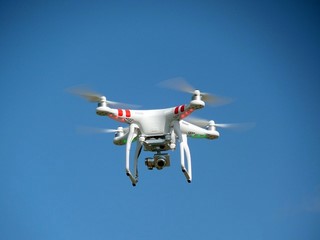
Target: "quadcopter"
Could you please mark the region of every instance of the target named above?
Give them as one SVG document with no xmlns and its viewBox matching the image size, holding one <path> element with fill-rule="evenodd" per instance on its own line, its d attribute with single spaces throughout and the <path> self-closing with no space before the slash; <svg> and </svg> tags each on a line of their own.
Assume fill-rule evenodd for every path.
<svg viewBox="0 0 320 240">
<path fill-rule="evenodd" d="M 208 93 L 204 93 L 194 88 L 182 79 L 174 79 L 176 80 L 165 81 L 162 85 L 187 92 L 192 94 L 191 99 L 189 103 L 163 109 L 141 110 L 133 110 L 129 108 L 112 108 L 112 106 L 119 106 L 120 103 L 107 100 L 105 96 L 85 89 L 77 88 L 72 89 L 72 92 L 85 98 L 89 101 L 97 103 L 96 115 L 108 117 L 121 123 L 125 123 L 129 125 L 128 127 L 119 127 L 116 129 L 105 129 L 100 132 L 114 132 L 113 144 L 118 145 L 123 145 L 126 147 L 125 152 L 125 171 L 133 186 L 136 186 L 138 179 L 138 160 L 142 150 L 154 153 L 152 157 L 145 158 L 145 164 L 149 170 L 156 169 L 161 170 L 166 167 L 170 167 L 170 156 L 167 152 L 171 150 L 175 150 L 178 143 L 180 150 L 180 162 L 182 171 L 188 183 L 192 182 L 192 168 L 190 151 L 187 140 L 188 138 L 192 138 L 213 140 L 218 138 L 220 134 L 216 129 L 218 127 L 233 127 L 235 124 L 217 124 L 212 119 L 211 121 L 187 117 L 194 112 L 205 107 L 206 103 L 220 103 L 224 101 L 220 98 Z M 134 154 L 133 171 L 131 171 L 130 154 L 132 142 L 136 142 L 136 149 Z"/>
</svg>

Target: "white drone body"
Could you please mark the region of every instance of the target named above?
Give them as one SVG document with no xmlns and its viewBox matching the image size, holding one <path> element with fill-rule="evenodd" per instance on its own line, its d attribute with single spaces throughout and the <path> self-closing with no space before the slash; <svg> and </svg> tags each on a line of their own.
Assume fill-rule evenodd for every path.
<svg viewBox="0 0 320 240">
<path fill-rule="evenodd" d="M 180 158 L 181 168 L 189 184 L 192 180 L 192 174 L 191 155 L 187 140 L 187 137 L 196 138 L 201 138 L 213 140 L 219 137 L 219 133 L 215 127 L 226 127 L 228 124 L 217 124 L 213 121 L 205 121 L 205 124 L 200 124 L 190 121 L 182 120 L 195 111 L 204 107 L 210 96 L 197 90 L 192 91 L 192 98 L 188 105 L 186 104 L 164 109 L 144 110 L 136 110 L 112 108 L 109 106 L 116 102 L 107 101 L 105 97 L 91 92 L 77 91 L 75 92 L 93 102 L 98 102 L 98 106 L 96 109 L 96 113 L 101 116 L 106 116 L 119 122 L 130 124 L 127 128 L 120 127 L 115 130 L 107 130 L 104 132 L 115 132 L 115 136 L 113 142 L 117 145 L 126 145 L 126 150 L 125 161 L 126 173 L 129 177 L 134 187 L 138 181 L 138 161 L 142 148 L 146 151 L 154 152 L 153 158 L 145 158 L 145 165 L 150 169 L 156 168 L 160 170 L 166 167 L 170 166 L 170 157 L 167 151 L 171 150 L 175 150 L 178 142 L 180 149 Z M 131 145 L 135 140 L 137 144 L 134 156 L 133 171 L 131 171 L 130 156 Z"/>
</svg>

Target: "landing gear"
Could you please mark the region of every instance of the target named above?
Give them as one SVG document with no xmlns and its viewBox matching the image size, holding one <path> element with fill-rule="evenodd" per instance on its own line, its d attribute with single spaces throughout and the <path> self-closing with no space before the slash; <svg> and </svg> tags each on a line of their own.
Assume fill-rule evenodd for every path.
<svg viewBox="0 0 320 240">
<path fill-rule="evenodd" d="M 153 158 L 146 158 L 145 164 L 149 170 L 156 168 L 161 171 L 165 167 L 170 166 L 170 156 L 166 153 L 161 153 L 170 149 L 165 148 L 166 139 L 162 138 L 148 138 L 147 141 L 144 137 L 140 137 L 137 142 L 137 146 L 134 159 L 133 173 L 131 173 L 130 168 L 130 151 L 132 142 L 138 135 L 139 127 L 136 123 L 132 123 L 129 128 L 126 145 L 126 174 L 130 179 L 133 186 L 136 186 L 138 179 L 138 160 L 143 146 L 148 147 L 147 151 L 157 152 Z M 191 183 L 192 175 L 191 156 L 187 141 L 187 135 L 181 132 L 179 121 L 173 121 L 173 131 L 171 134 L 173 138 L 178 137 L 180 144 L 180 161 L 182 172 L 183 172 L 188 183 Z M 174 141 L 172 144 L 176 142 Z"/>
<path fill-rule="evenodd" d="M 142 146 L 140 142 L 138 140 L 137 145 L 137 146 L 135 154 L 134 163 L 134 175 L 131 173 L 130 168 L 130 154 L 131 144 L 133 140 L 137 135 L 137 131 L 138 127 L 136 124 L 131 124 L 129 128 L 129 131 L 126 146 L 126 174 L 130 179 L 132 183 L 133 186 L 137 186 L 136 185 L 138 181 L 138 159 L 141 152 Z"/>
<path fill-rule="evenodd" d="M 189 184 L 190 182 L 191 184 L 192 176 L 191 156 L 187 141 L 187 135 L 182 133 L 181 131 L 179 122 L 175 121 L 177 122 L 174 122 L 174 128 L 175 132 L 177 135 L 180 142 L 180 149 L 181 167 L 182 171 L 184 174 Z M 187 165 L 185 162 L 185 157 L 186 155 Z"/>
</svg>

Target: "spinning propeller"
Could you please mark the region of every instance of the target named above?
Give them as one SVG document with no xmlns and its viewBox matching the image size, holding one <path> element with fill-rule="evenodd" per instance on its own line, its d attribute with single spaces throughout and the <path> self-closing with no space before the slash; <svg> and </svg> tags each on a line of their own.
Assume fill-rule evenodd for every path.
<svg viewBox="0 0 320 240">
<path fill-rule="evenodd" d="M 209 104 L 214 105 L 223 105 L 231 102 L 231 99 L 214 95 L 210 93 L 201 92 L 190 85 L 184 78 L 178 77 L 177 78 L 169 79 L 160 83 L 159 86 L 168 88 L 188 93 L 195 95 L 201 96 L 201 99 Z"/>
<path fill-rule="evenodd" d="M 77 127 L 79 128 L 77 129 L 79 133 L 89 134 L 91 133 L 95 134 L 96 133 L 114 133 L 119 132 L 119 133 L 123 132 L 129 128 L 118 127 L 117 129 L 109 129 L 97 128 L 91 127 L 79 126 L 81 127 Z"/>
<path fill-rule="evenodd" d="M 256 124 L 252 123 L 216 123 L 212 120 L 208 120 L 199 118 L 192 117 L 188 117 L 187 119 L 186 117 L 186 121 L 190 123 L 198 126 L 204 128 L 210 126 L 212 126 L 220 128 L 227 128 L 239 130 L 246 130 L 252 128 Z"/>
<path fill-rule="evenodd" d="M 101 94 L 88 89 L 83 87 L 76 87 L 68 89 L 68 91 L 74 94 L 84 98 L 90 102 L 105 102 L 109 105 L 120 108 L 138 108 L 139 106 L 137 105 L 129 104 L 118 102 L 107 100 L 105 96 L 101 95 Z"/>
</svg>

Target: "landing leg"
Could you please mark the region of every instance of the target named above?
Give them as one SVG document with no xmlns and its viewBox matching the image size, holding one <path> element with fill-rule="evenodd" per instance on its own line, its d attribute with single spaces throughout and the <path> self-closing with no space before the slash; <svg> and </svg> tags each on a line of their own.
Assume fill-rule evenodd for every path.
<svg viewBox="0 0 320 240">
<path fill-rule="evenodd" d="M 126 146 L 126 175 L 129 177 L 131 181 L 133 186 L 137 186 L 136 185 L 138 181 L 137 176 L 137 169 L 135 169 L 135 177 L 131 174 L 130 167 L 130 152 L 132 140 L 136 137 L 137 133 L 136 135 L 135 130 L 137 127 L 135 124 L 131 124 L 129 128 L 129 131 Z M 137 167 L 137 163 L 135 163 L 135 167 Z M 137 159 L 134 161 L 137 162 Z"/>
<path fill-rule="evenodd" d="M 134 165 L 134 175 L 137 182 L 138 180 L 138 159 L 140 155 L 142 149 L 142 145 L 140 141 L 137 141 L 137 145 L 135 154 Z"/>
<path fill-rule="evenodd" d="M 188 182 L 191 183 L 192 179 L 192 172 L 191 157 L 190 150 L 187 143 L 187 135 L 182 133 L 181 131 L 179 122 L 174 122 L 174 129 L 179 139 L 180 143 L 180 148 L 181 166 L 182 172 L 183 172 Z M 185 161 L 185 156 L 186 154 L 187 162 L 187 166 L 186 168 Z"/>
</svg>

